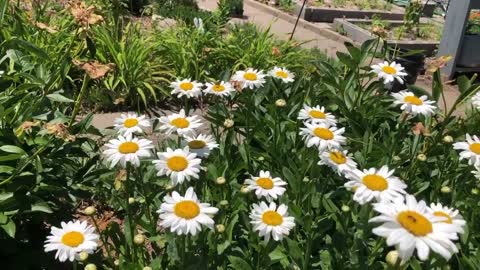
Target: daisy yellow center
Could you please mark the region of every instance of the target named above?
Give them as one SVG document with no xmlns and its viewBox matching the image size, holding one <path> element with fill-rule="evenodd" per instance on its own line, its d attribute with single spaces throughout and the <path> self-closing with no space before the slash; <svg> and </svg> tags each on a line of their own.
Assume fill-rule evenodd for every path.
<svg viewBox="0 0 480 270">
<path fill-rule="evenodd" d="M 179 156 L 173 156 L 167 160 L 167 166 L 170 170 L 178 172 L 181 171 L 185 170 L 188 166 L 188 161 L 185 157 Z"/>
<path fill-rule="evenodd" d="M 124 126 L 127 128 L 129 128 L 137 126 L 139 122 L 138 121 L 137 119 L 133 118 L 129 118 L 124 121 Z"/>
<path fill-rule="evenodd" d="M 423 104 L 423 101 L 419 98 L 415 96 L 406 96 L 404 99 L 404 101 L 411 104 L 416 105 L 418 106 Z"/>
<path fill-rule="evenodd" d="M 385 178 L 379 175 L 375 174 L 370 174 L 372 175 L 365 175 L 362 180 L 362 183 L 369 189 L 375 191 L 383 191 L 387 189 L 388 187 L 388 183 Z"/>
<path fill-rule="evenodd" d="M 201 149 L 205 147 L 206 145 L 206 143 L 204 141 L 200 140 L 193 140 L 189 142 L 188 143 L 189 148 L 194 149 Z"/>
<path fill-rule="evenodd" d="M 425 236 L 433 231 L 432 223 L 428 219 L 422 215 L 414 211 L 410 211 L 406 210 L 408 211 L 403 211 L 398 214 L 397 219 L 401 226 L 412 234 L 416 236 Z"/>
<path fill-rule="evenodd" d="M 283 217 L 275 211 L 271 211 L 271 210 L 263 213 L 262 218 L 263 223 L 264 223 L 271 226 L 277 226 L 282 224 L 283 222 Z"/>
<path fill-rule="evenodd" d="M 284 78 L 284 79 L 288 78 L 288 73 L 284 71 L 280 70 L 275 73 L 277 77 Z"/>
<path fill-rule="evenodd" d="M 261 177 L 256 180 L 257 185 L 263 188 L 268 190 L 273 188 L 274 184 L 271 178 Z"/>
<path fill-rule="evenodd" d="M 222 92 L 226 89 L 225 88 L 223 85 L 217 84 L 212 86 L 212 90 L 215 92 Z"/>
<path fill-rule="evenodd" d="M 170 124 L 176 127 L 177 128 L 187 128 L 189 126 L 190 122 L 185 118 L 179 117 L 181 118 L 178 118 L 171 120 Z"/>
<path fill-rule="evenodd" d="M 469 146 L 469 147 L 472 152 L 476 154 L 480 154 L 480 143 L 474 143 Z"/>
<path fill-rule="evenodd" d="M 189 220 L 194 218 L 199 215 L 200 211 L 200 207 L 199 206 L 196 202 L 190 200 L 187 200 L 176 203 L 174 207 L 174 212 L 176 216 Z"/>
<path fill-rule="evenodd" d="M 256 74 L 251 72 L 248 72 L 244 74 L 244 79 L 248 80 L 249 81 L 253 81 L 257 80 L 257 76 Z"/>
<path fill-rule="evenodd" d="M 139 146 L 137 143 L 133 142 L 125 142 L 119 145 L 118 151 L 123 154 L 126 154 L 135 153 L 139 150 Z"/>
<path fill-rule="evenodd" d="M 189 91 L 193 89 L 194 85 L 190 82 L 184 82 L 179 85 L 179 86 L 181 90 L 185 91 Z"/>
<path fill-rule="evenodd" d="M 76 247 L 83 243 L 84 241 L 84 235 L 81 233 L 77 231 L 72 231 L 65 233 L 62 237 L 61 242 L 65 245 L 71 247 Z"/>
<path fill-rule="evenodd" d="M 452 218 L 451 217 L 451 216 L 444 212 L 440 211 L 435 211 L 433 216 L 442 217 L 446 218 L 445 223 L 452 224 L 453 222 Z"/>
<path fill-rule="evenodd" d="M 309 115 L 314 118 L 319 119 L 324 119 L 326 118 L 326 114 L 323 112 L 317 110 L 313 110 L 309 112 Z"/>
<path fill-rule="evenodd" d="M 393 75 L 397 73 L 397 70 L 393 67 L 389 66 L 385 66 L 382 68 L 383 72 L 384 72 L 388 74 Z"/>
<path fill-rule="evenodd" d="M 347 159 L 346 158 L 344 154 L 343 156 L 343 153 L 335 151 L 331 151 L 329 155 L 331 160 L 337 164 L 345 164 Z"/>
<path fill-rule="evenodd" d="M 322 139 L 326 140 L 330 140 L 334 138 L 334 133 L 328 129 L 326 128 L 315 128 L 313 132 L 315 136 L 316 136 Z"/>
</svg>

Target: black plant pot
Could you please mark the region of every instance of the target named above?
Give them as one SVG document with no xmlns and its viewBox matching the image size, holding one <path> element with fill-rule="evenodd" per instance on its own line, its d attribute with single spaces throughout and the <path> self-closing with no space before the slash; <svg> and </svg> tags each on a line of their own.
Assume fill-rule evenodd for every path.
<svg viewBox="0 0 480 270">
<path fill-rule="evenodd" d="M 407 85 L 413 85 L 416 81 L 419 74 L 424 74 L 425 70 L 424 66 L 425 60 L 425 55 L 420 53 L 420 54 L 409 55 L 404 57 L 399 57 L 395 59 L 395 62 L 403 66 L 407 74 L 404 78 L 404 83 L 402 84 L 396 80 L 392 83 L 391 92 L 398 92 L 407 88 Z"/>
</svg>

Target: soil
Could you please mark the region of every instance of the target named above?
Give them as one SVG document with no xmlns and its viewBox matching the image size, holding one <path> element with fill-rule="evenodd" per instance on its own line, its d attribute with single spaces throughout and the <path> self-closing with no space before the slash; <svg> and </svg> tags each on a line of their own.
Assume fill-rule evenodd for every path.
<svg viewBox="0 0 480 270">
<path fill-rule="evenodd" d="M 340 8 L 358 10 L 379 10 L 390 11 L 393 9 L 399 9 L 398 7 L 394 7 L 393 4 L 387 2 L 382 0 L 348 0 L 350 1 L 344 0 L 308 0 L 308 4 L 311 6 L 329 8 Z"/>
<path fill-rule="evenodd" d="M 440 25 L 432 23 L 425 23 L 420 25 L 417 32 L 417 30 L 410 31 L 402 29 L 402 26 L 388 26 L 384 27 L 385 33 L 385 37 L 383 38 L 394 40 L 401 40 L 408 41 L 412 40 L 429 41 L 440 41 L 443 29 L 444 28 Z M 371 31 L 375 27 L 370 24 L 359 23 L 357 25 L 366 30 Z"/>
</svg>

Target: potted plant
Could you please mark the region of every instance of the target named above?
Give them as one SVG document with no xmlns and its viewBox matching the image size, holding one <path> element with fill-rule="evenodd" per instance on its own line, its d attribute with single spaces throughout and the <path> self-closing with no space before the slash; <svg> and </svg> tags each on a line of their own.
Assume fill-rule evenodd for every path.
<svg viewBox="0 0 480 270">
<path fill-rule="evenodd" d="M 471 12 L 468 21 L 466 28 L 460 55 L 457 63 L 459 66 L 470 67 L 480 67 L 480 54 L 478 54 L 478 49 L 480 45 L 480 11 L 476 10 Z"/>
</svg>

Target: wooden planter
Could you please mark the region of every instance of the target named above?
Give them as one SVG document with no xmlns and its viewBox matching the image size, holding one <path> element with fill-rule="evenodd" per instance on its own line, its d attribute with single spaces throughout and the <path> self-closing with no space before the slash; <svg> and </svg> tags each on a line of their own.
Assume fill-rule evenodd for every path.
<svg viewBox="0 0 480 270">
<path fill-rule="evenodd" d="M 458 56 L 457 65 L 464 67 L 473 68 L 480 67 L 480 55 L 479 51 L 480 47 L 480 35 L 465 35 L 463 39 L 463 43 L 460 51 L 460 55 Z"/>
<path fill-rule="evenodd" d="M 377 38 L 377 37 L 367 30 L 362 28 L 355 24 L 362 23 L 367 24 L 371 24 L 372 20 L 352 19 L 340 19 L 336 18 L 334 22 L 335 29 L 348 37 L 354 41 L 360 44 L 368 40 Z M 430 41 L 412 40 L 414 41 L 406 40 L 386 40 L 386 42 L 389 47 L 407 50 L 422 50 L 425 56 L 432 56 L 437 48 L 440 42 L 434 41 Z M 404 23 L 401 21 L 387 21 L 392 26 L 401 25 Z"/>
</svg>

